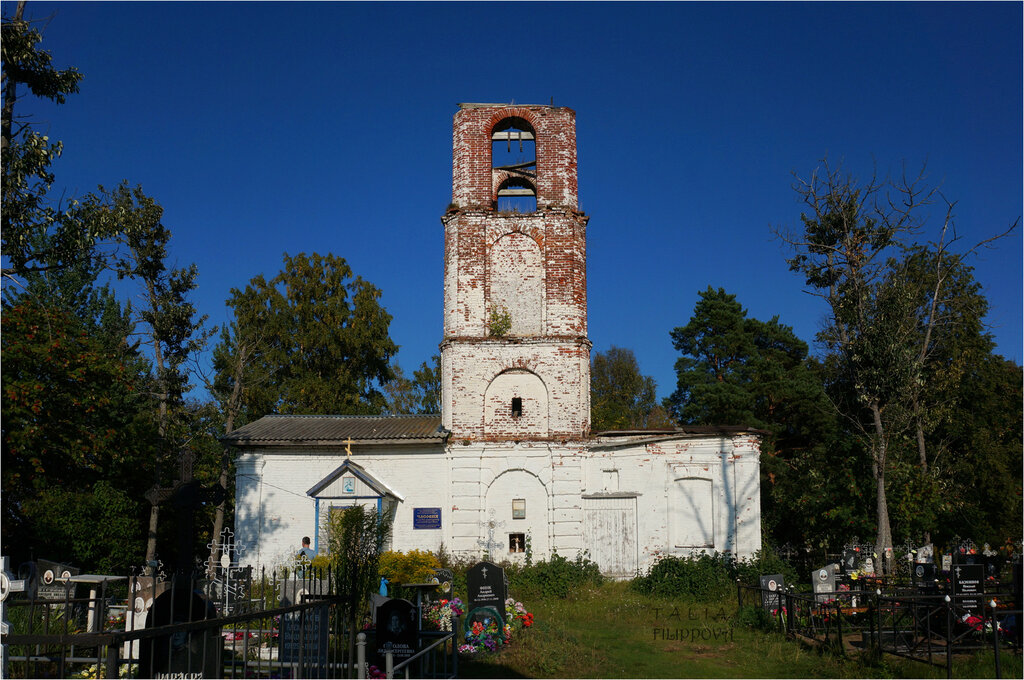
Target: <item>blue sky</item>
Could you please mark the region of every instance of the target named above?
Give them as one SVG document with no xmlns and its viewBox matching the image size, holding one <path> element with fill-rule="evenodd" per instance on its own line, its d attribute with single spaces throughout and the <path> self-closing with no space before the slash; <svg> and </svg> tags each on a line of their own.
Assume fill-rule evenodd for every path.
<svg viewBox="0 0 1024 680">
<path fill-rule="evenodd" d="M 798 226 L 800 208 L 791 173 L 807 175 L 825 155 L 861 177 L 927 164 L 927 176 L 955 201 L 958 231 L 967 244 L 1003 231 L 1022 211 L 1022 5 L 1018 3 L 629 3 L 92 3 L 28 2 L 28 18 L 47 18 L 44 43 L 60 66 L 74 65 L 85 75 L 80 92 L 61 107 L 31 104 L 36 121 L 65 146 L 53 195 L 74 196 L 127 179 L 161 202 L 176 264 L 199 266 L 198 308 L 216 325 L 228 319 L 223 300 L 257 274 L 276 275 L 284 253 L 334 252 L 381 289 L 407 374 L 437 350 L 442 324 L 442 214 L 451 197 L 451 122 L 458 102 L 550 103 L 577 111 L 581 205 L 588 214 L 589 331 L 596 352 L 614 345 L 631 348 L 664 397 L 675 388 L 670 330 L 688 322 L 700 289 L 725 287 L 757 318 L 778 317 L 811 343 L 825 310 L 784 263 L 785 252 L 770 228 Z M 1002 355 L 1022 361 L 1022 240 L 1019 232 L 972 261 L 992 307 L 988 319 Z"/>
</svg>

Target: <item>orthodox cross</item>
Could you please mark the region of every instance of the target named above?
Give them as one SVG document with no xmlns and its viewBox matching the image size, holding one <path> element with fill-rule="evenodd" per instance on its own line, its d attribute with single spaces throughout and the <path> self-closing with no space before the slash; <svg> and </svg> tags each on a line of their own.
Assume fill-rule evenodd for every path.
<svg viewBox="0 0 1024 680">
<path fill-rule="evenodd" d="M 194 558 L 193 554 L 194 522 L 195 511 L 203 502 L 219 503 L 224 498 L 224 489 L 218 484 L 205 490 L 193 477 L 193 464 L 196 453 L 183 448 L 179 455 L 180 465 L 179 479 L 171 487 L 161 488 L 155 485 L 146 492 L 145 496 L 154 507 L 170 500 L 179 511 L 177 520 L 178 530 L 178 550 L 175 573 L 175 577 L 187 579 L 193 566 Z"/>
<path fill-rule="evenodd" d="M 346 457 L 350 457 L 354 454 L 352 454 L 351 445 L 353 442 L 351 438 L 352 437 L 349 437 L 346 442 Z"/>
<path fill-rule="evenodd" d="M 486 567 L 482 567 L 481 569 L 481 573 L 484 579 L 488 578 L 487 577 L 487 569 Z"/>
<path fill-rule="evenodd" d="M 7 615 L 6 599 L 12 592 L 24 592 L 28 586 L 25 579 L 13 579 L 9 569 L 9 559 L 6 555 L 0 559 L 0 633 L 7 635 L 10 630 Z M 7 666 L 7 645 L 0 646 L 0 671 L 3 677 L 9 677 Z"/>
</svg>

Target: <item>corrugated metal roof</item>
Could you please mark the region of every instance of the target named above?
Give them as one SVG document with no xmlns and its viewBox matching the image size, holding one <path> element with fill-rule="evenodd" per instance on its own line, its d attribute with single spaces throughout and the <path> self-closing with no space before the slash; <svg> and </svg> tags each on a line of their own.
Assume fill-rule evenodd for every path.
<svg viewBox="0 0 1024 680">
<path fill-rule="evenodd" d="M 443 441 L 448 433 L 441 429 L 441 415 L 353 416 L 288 415 L 268 415 L 221 438 L 225 443 L 239 445 L 249 443 L 296 442 L 342 443 L 349 439 L 355 442 L 380 441 Z"/>
</svg>

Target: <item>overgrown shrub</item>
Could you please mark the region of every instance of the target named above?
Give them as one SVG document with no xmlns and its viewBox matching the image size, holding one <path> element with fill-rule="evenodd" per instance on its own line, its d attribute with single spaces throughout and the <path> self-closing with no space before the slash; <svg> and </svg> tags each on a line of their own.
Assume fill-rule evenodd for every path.
<svg viewBox="0 0 1024 680">
<path fill-rule="evenodd" d="M 512 566 L 506 567 L 511 589 L 520 597 L 566 598 L 574 588 L 590 585 L 596 586 L 601 584 L 604 580 L 596 563 L 590 560 L 586 554 L 580 553 L 572 561 L 556 553 L 548 560 L 525 566 Z"/>
<path fill-rule="evenodd" d="M 774 631 L 778 629 L 778 622 L 762 606 L 744 606 L 737 611 L 735 620 L 738 624 L 758 630 L 767 631 Z"/>
<path fill-rule="evenodd" d="M 439 560 L 433 553 L 414 549 L 405 553 L 397 551 L 387 551 L 381 555 L 379 570 L 380 576 L 388 579 L 390 583 L 396 586 L 405 583 L 421 583 L 428 582 L 434 575 L 434 570 L 440 568 L 441 564 Z"/>
<path fill-rule="evenodd" d="M 665 596 L 691 596 L 703 600 L 717 599 L 735 594 L 736 580 L 746 585 L 758 585 L 761 574 L 782 574 L 787 583 L 797 583 L 797 572 L 770 547 L 766 546 L 753 554 L 749 559 L 737 561 L 730 555 L 721 553 L 693 555 L 685 557 L 664 557 L 654 564 L 645 575 L 637 576 L 630 585 L 637 592 Z"/>
<path fill-rule="evenodd" d="M 757 585 L 761 575 L 774 574 L 782 574 L 787 584 L 795 584 L 799 581 L 797 571 L 787 562 L 770 546 L 766 546 L 754 553 L 750 559 L 735 563 L 735 572 L 734 579 L 738 578 L 744 585 Z"/>
<path fill-rule="evenodd" d="M 644 594 L 670 597 L 691 596 L 700 600 L 712 600 L 727 597 L 735 592 L 734 567 L 732 558 L 727 555 L 716 553 L 684 557 L 665 557 L 656 562 L 645 575 L 636 577 L 630 584 L 633 589 Z"/>
</svg>

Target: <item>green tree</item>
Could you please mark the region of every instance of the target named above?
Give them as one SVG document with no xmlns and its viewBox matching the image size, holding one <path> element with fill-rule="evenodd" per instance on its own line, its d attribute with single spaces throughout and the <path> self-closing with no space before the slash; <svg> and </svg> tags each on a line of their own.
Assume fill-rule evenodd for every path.
<svg viewBox="0 0 1024 680">
<path fill-rule="evenodd" d="M 198 316 L 189 296 L 196 286 L 197 268 L 193 265 L 178 270 L 167 267 L 167 248 L 171 234 L 162 222 L 163 209 L 139 187 L 132 189 L 124 183 L 110 193 L 100 187 L 101 200 L 90 202 L 89 217 L 93 223 L 117 222 L 129 226 L 120 237 L 123 247 L 114 261 L 118 278 L 135 280 L 140 287 L 142 303 L 133 309 L 145 343 L 154 358 L 152 382 L 156 406 L 154 416 L 157 435 L 158 451 L 154 473 L 154 487 L 160 487 L 171 458 L 194 437 L 183 417 L 184 395 L 190 387 L 189 373 L 186 369 L 186 360 L 204 347 L 211 332 L 204 329 L 205 316 Z M 156 558 L 159 504 L 151 502 L 146 554 L 147 565 Z"/>
<path fill-rule="evenodd" d="M 432 355 L 431 364 L 422 361 L 420 368 L 414 371 L 412 380 L 406 377 L 402 368 L 396 363 L 392 363 L 393 378 L 383 385 L 386 401 L 385 412 L 392 415 L 409 414 L 440 414 L 441 370 L 439 355 Z"/>
<path fill-rule="evenodd" d="M 391 317 L 379 304 L 380 290 L 360 277 L 354 277 L 345 260 L 334 255 L 302 254 L 292 257 L 285 255 L 283 271 L 269 281 L 257 275 L 243 291 L 233 289 L 227 304 L 235 311 L 231 335 L 217 347 L 218 384 L 226 387 L 240 384 L 240 409 L 248 422 L 270 413 L 311 414 L 378 414 L 384 409 L 387 401 L 378 387 L 393 378 L 390 362 L 398 348 L 387 335 Z M 239 354 L 251 339 L 254 349 L 239 369 Z M 242 379 L 230 377 L 231 371 Z"/>
<path fill-rule="evenodd" d="M 62 150 L 62 145 L 37 132 L 29 120 L 18 116 L 15 108 L 20 96 L 19 86 L 23 86 L 34 96 L 63 104 L 69 94 L 77 92 L 81 75 L 74 67 L 61 70 L 54 68 L 51 54 L 38 46 L 43 36 L 23 18 L 25 3 L 20 1 L 13 16 L 3 18 L 1 39 L 3 103 L 0 125 L 2 140 L 2 193 L 4 207 L 2 213 L 2 255 L 9 260 L 4 275 L 17 275 L 50 268 L 65 262 L 79 260 L 82 252 L 90 253 L 93 235 L 83 231 L 75 220 L 50 205 L 46 195 L 54 179 L 49 167 Z"/>
<path fill-rule="evenodd" d="M 856 518 L 820 507 L 821 489 L 835 489 L 839 498 L 857 494 L 857 488 L 847 485 L 856 467 L 852 451 L 833 446 L 837 426 L 822 388 L 821 367 L 808 356 L 808 346 L 775 317 L 766 322 L 749 317 L 734 295 L 710 287 L 701 293 L 689 323 L 670 332 L 675 348 L 683 354 L 676 363 L 677 389 L 666 401 L 666 407 L 686 425 L 741 425 L 765 430 L 761 443 L 762 515 L 765 531 L 778 542 L 822 541 Z M 807 532 L 792 532 L 794 515 Z M 817 485 L 811 494 L 807 483 L 812 477 Z"/>
<path fill-rule="evenodd" d="M 332 509 L 325 520 L 329 557 L 339 599 L 340 614 L 348 632 L 347 646 L 350 655 L 355 655 L 356 633 L 359 629 L 360 618 L 368 605 L 371 593 L 378 587 L 380 559 L 392 528 L 392 519 L 390 515 L 380 516 L 374 511 L 358 505 L 343 509 Z M 356 677 L 355 669 L 350 667 L 347 677 Z"/>
<path fill-rule="evenodd" d="M 917 429 L 920 460 L 926 462 L 922 383 L 935 332 L 951 268 L 991 238 L 953 257 L 948 256 L 953 220 L 953 204 L 946 202 L 946 215 L 933 249 L 934 276 L 926 287 L 907 275 L 903 267 L 933 203 L 945 201 L 937 191 L 925 186 L 921 175 L 890 181 L 872 180 L 864 184 L 825 163 L 806 180 L 797 180 L 796 188 L 808 211 L 801 216 L 802 228 L 795 234 L 779 233 L 794 251 L 788 262 L 792 270 L 800 272 L 813 293 L 824 299 L 828 310 L 827 322 L 817 337 L 831 355 L 835 375 L 830 394 L 851 431 L 869 451 L 875 489 L 876 553 L 887 555 L 893 545 L 888 493 L 888 474 L 906 464 L 898 454 L 900 439 Z"/>
<path fill-rule="evenodd" d="M 595 432 L 610 430 L 648 429 L 651 415 L 656 409 L 656 384 L 652 377 L 642 375 L 633 350 L 612 346 L 608 351 L 599 353 L 593 357 L 591 367 L 591 429 Z"/>
<path fill-rule="evenodd" d="M 84 489 L 103 479 L 115 480 L 121 488 L 139 488 L 148 470 L 153 432 L 144 411 L 150 403 L 146 395 L 145 363 L 127 343 L 112 340 L 101 325 L 90 325 L 66 310 L 42 304 L 38 298 L 27 294 L 5 302 L 2 318 L 2 357 L 4 373 L 2 396 L 3 493 L 4 501 L 3 533 L 5 550 L 21 554 L 30 546 L 41 552 L 53 547 L 81 545 L 79 534 L 96 531 L 89 523 L 54 525 L 55 504 L 40 501 L 61 488 Z M 93 553 L 64 555 L 85 565 Z M 40 528 L 57 526 L 74 531 L 64 535 Z"/>
<path fill-rule="evenodd" d="M 418 412 L 425 414 L 439 414 L 441 410 L 441 384 L 442 374 L 440 354 L 434 354 L 431 359 L 430 363 L 422 362 L 420 368 L 413 371 L 413 385 L 418 395 Z"/>
</svg>

